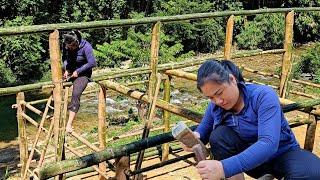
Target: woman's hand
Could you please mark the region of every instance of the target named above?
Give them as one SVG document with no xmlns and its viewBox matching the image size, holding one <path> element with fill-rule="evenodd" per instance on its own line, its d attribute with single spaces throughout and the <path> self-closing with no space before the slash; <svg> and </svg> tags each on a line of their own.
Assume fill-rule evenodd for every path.
<svg viewBox="0 0 320 180">
<path fill-rule="evenodd" d="M 183 151 L 192 152 L 193 152 L 192 149 L 192 147 L 190 148 L 185 145 L 182 143 L 180 143 L 182 148 L 185 150 Z M 199 133 L 194 131 L 193 134 L 194 134 L 196 138 L 200 139 L 200 134 Z"/>
<path fill-rule="evenodd" d="M 204 161 L 200 161 L 197 165 L 198 172 L 203 180 L 219 180 L 224 178 L 225 176 L 222 164 L 220 161 L 212 160 L 202 160 Z"/>
<path fill-rule="evenodd" d="M 63 78 L 66 79 L 68 78 L 69 72 L 66 70 L 64 73 Z"/>
<path fill-rule="evenodd" d="M 71 77 L 77 78 L 78 76 L 78 75 L 77 71 L 74 71 Z"/>
</svg>

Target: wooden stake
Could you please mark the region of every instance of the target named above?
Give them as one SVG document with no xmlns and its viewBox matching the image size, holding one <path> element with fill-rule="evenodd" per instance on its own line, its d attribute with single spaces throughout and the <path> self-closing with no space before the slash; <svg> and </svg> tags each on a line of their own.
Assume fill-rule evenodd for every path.
<svg viewBox="0 0 320 180">
<path fill-rule="evenodd" d="M 99 145 L 99 149 L 102 150 L 106 148 L 106 122 L 106 88 L 102 85 L 100 85 L 99 97 L 98 112 L 98 116 L 99 122 L 98 127 Z M 103 162 L 99 164 L 99 167 L 100 171 L 105 172 L 107 170 L 105 162 Z M 104 176 L 100 175 L 99 176 L 99 180 L 105 180 L 106 178 Z"/>
<path fill-rule="evenodd" d="M 224 58 L 228 60 L 232 59 L 231 58 L 231 51 L 233 35 L 234 19 L 234 15 L 232 15 L 228 18 L 226 32 L 226 36 L 224 50 Z"/>
<path fill-rule="evenodd" d="M 294 12 L 292 11 L 288 13 L 287 13 L 286 17 L 285 36 L 285 41 L 284 46 L 285 52 L 283 56 L 282 67 L 281 77 L 280 82 L 280 86 L 279 93 L 280 97 L 285 98 L 287 95 L 288 83 L 290 76 L 292 68 L 292 52 L 293 44 L 292 46 L 293 36 L 293 32 L 294 16 Z"/>
<path fill-rule="evenodd" d="M 307 125 L 307 129 L 305 139 L 304 149 L 309 151 L 312 152 L 314 145 L 315 138 L 316 134 L 317 121 L 315 116 L 310 114 L 309 115 L 309 120 L 313 122 L 312 123 Z"/>
<path fill-rule="evenodd" d="M 26 167 L 28 159 L 28 147 L 27 142 L 26 125 L 26 121 L 23 117 L 22 114 L 25 113 L 25 108 L 23 104 L 21 102 L 25 100 L 24 94 L 23 92 L 19 92 L 16 96 L 16 102 L 18 106 L 17 111 L 18 130 L 19 134 L 19 140 L 20 158 L 20 164 L 22 164 L 21 173 L 21 177 L 23 177 L 23 174 L 28 171 Z"/>
<path fill-rule="evenodd" d="M 130 169 L 130 157 L 128 156 L 123 156 L 121 157 L 116 159 L 116 179 L 119 180 L 128 180 L 128 178 L 125 172 L 125 171 Z"/>
<path fill-rule="evenodd" d="M 165 79 L 164 86 L 164 95 L 163 100 L 166 102 L 170 103 L 170 90 L 171 80 L 171 76 L 167 76 Z M 169 132 L 170 126 L 170 112 L 165 110 L 163 112 L 164 133 Z M 164 161 L 168 160 L 169 152 L 169 143 L 164 143 L 162 147 L 162 161 Z"/>
</svg>

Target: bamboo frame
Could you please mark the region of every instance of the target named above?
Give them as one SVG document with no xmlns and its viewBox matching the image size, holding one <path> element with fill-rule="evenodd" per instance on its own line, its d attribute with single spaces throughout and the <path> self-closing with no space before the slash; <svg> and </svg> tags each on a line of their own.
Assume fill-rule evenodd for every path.
<svg viewBox="0 0 320 180">
<path fill-rule="evenodd" d="M 279 89 L 279 93 L 280 97 L 285 98 L 287 95 L 288 84 L 292 68 L 292 53 L 293 43 L 292 45 L 293 39 L 293 31 L 294 17 L 294 13 L 292 10 L 291 12 L 287 13 L 285 21 L 285 41 L 284 46 L 285 52 L 283 56 L 282 69 L 280 83 Z"/>
<path fill-rule="evenodd" d="M 40 168 L 42 165 L 45 158 L 45 156 L 47 149 L 48 146 L 53 132 L 54 124 L 54 120 L 51 120 L 51 121 L 50 125 L 49 130 L 46 137 L 44 141 L 44 143 L 45 141 L 44 146 L 41 153 L 38 165 L 37 167 Z M 54 155 L 55 157 L 55 154 Z"/>
<path fill-rule="evenodd" d="M 28 159 L 28 147 L 27 142 L 26 125 L 26 121 L 23 116 L 23 115 L 25 112 L 25 108 L 23 104 L 21 102 L 25 100 L 24 94 L 23 92 L 19 92 L 16 97 L 16 103 L 18 104 L 17 111 L 18 130 L 19 140 L 20 158 L 20 162 L 22 166 L 21 171 L 21 177 L 23 177 L 23 173 L 28 169 L 26 167 Z"/>
<path fill-rule="evenodd" d="M 41 132 L 45 121 L 47 119 L 46 117 L 48 113 L 49 109 L 49 107 L 47 107 L 51 104 L 52 98 L 52 96 L 50 96 L 48 101 L 47 102 L 44 112 L 42 116 L 42 118 L 40 122 L 38 130 L 36 134 L 36 137 L 33 143 L 31 151 L 29 155 L 29 157 L 26 165 L 26 169 L 29 169 L 30 164 L 32 160 L 36 146 L 40 137 Z M 27 171 L 24 171 L 23 178 L 24 179 L 28 178 L 27 177 Z"/>
<path fill-rule="evenodd" d="M 231 58 L 231 51 L 233 35 L 234 21 L 234 15 L 231 15 L 228 19 L 227 23 L 226 32 L 224 51 L 224 58 L 230 60 Z"/>
</svg>

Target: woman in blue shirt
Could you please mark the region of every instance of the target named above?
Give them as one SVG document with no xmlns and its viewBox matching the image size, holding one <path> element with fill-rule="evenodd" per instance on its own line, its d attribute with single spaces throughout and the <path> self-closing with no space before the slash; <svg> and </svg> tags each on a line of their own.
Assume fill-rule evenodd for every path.
<svg viewBox="0 0 320 180">
<path fill-rule="evenodd" d="M 69 111 L 69 116 L 68 121 L 66 127 L 66 131 L 69 132 L 73 131 L 72 124 L 79 109 L 80 105 L 80 98 L 82 93 L 90 80 L 92 73 L 92 68 L 96 66 L 96 62 L 95 58 L 93 54 L 93 49 L 90 43 L 86 40 L 82 39 L 80 33 L 77 31 L 71 31 L 63 35 L 63 54 L 62 58 L 64 65 L 64 79 L 69 80 L 73 82 L 73 90 L 72 95 L 71 102 L 68 107 Z"/>
<path fill-rule="evenodd" d="M 300 148 L 292 132 L 281 108 L 278 96 L 274 90 L 268 86 L 252 84 L 245 84 L 238 68 L 230 61 L 224 61 L 208 60 L 199 68 L 198 72 L 197 87 L 211 101 L 201 122 L 194 133 L 198 137 L 205 143 L 210 143 L 212 154 L 216 160 L 207 160 L 199 162 L 197 166 L 199 173 L 203 179 L 220 179 L 224 177 L 234 179 L 243 179 L 243 171 L 254 178 L 258 178 L 266 174 L 270 174 L 279 179 L 320 179 L 320 159 L 315 155 Z"/>
</svg>

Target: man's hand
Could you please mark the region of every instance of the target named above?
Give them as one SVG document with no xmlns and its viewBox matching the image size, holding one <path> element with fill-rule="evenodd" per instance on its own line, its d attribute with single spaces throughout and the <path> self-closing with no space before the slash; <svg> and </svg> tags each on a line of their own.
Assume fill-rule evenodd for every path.
<svg viewBox="0 0 320 180">
<path fill-rule="evenodd" d="M 185 150 L 183 151 L 192 152 L 193 152 L 192 147 L 190 148 L 185 145 L 184 144 L 180 142 L 181 147 Z M 195 136 L 196 137 L 199 139 L 200 139 L 200 134 L 199 133 L 194 131 L 193 133 Z"/>
<path fill-rule="evenodd" d="M 77 71 L 74 71 L 71 77 L 76 78 L 78 77 L 78 75 Z"/>
<path fill-rule="evenodd" d="M 219 180 L 225 177 L 225 176 L 222 164 L 220 161 L 212 160 L 203 160 L 205 161 L 200 161 L 197 166 L 198 172 L 203 180 Z"/>
<path fill-rule="evenodd" d="M 68 78 L 69 71 L 68 73 L 67 69 L 64 73 L 63 78 L 66 79 Z"/>
</svg>

